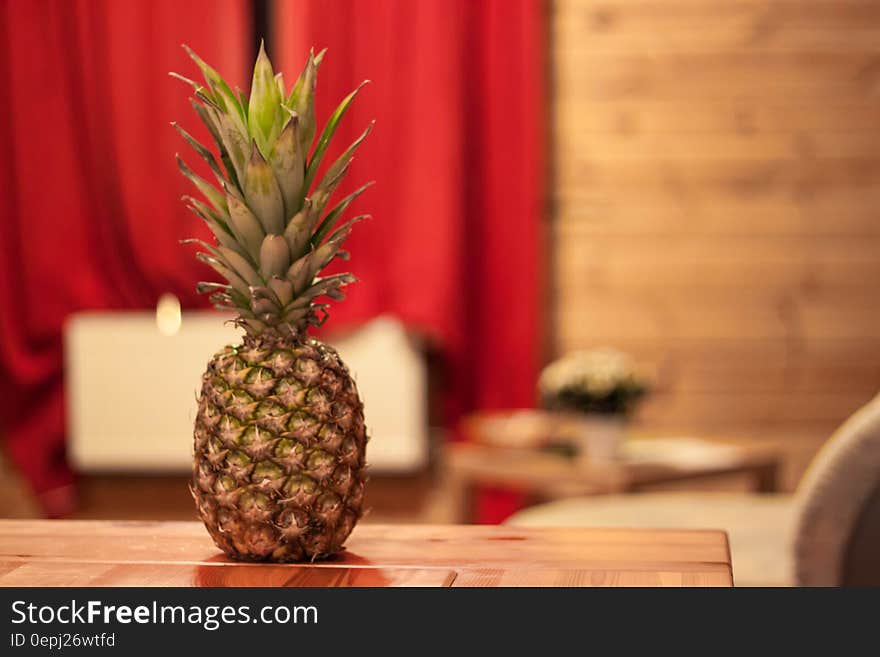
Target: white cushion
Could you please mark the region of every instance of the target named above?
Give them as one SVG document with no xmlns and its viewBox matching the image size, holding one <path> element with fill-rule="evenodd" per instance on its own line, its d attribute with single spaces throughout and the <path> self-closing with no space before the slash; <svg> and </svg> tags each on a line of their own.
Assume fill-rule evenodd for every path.
<svg viewBox="0 0 880 657">
<path fill-rule="evenodd" d="M 722 493 L 651 493 L 634 495 L 574 498 L 528 508 L 509 518 L 507 524 L 530 526 L 571 526 L 700 529 L 722 529 L 728 533 L 732 557 L 734 579 L 736 586 L 787 586 L 793 583 L 792 537 L 793 519 L 792 506 L 794 501 L 790 495 L 757 495 Z"/>
</svg>

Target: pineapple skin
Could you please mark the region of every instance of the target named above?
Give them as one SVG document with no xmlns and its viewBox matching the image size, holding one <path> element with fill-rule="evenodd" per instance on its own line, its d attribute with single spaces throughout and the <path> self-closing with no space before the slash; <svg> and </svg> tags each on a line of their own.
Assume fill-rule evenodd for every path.
<svg viewBox="0 0 880 657">
<path fill-rule="evenodd" d="M 200 516 L 216 545 L 232 559 L 250 561 L 294 562 L 322 558 L 339 551 L 361 515 L 366 477 L 365 449 L 367 440 L 362 404 L 354 381 L 335 349 L 315 339 L 265 334 L 245 336 L 241 345 L 225 347 L 212 358 L 203 377 L 194 432 L 194 453 L 192 490 Z"/>
</svg>

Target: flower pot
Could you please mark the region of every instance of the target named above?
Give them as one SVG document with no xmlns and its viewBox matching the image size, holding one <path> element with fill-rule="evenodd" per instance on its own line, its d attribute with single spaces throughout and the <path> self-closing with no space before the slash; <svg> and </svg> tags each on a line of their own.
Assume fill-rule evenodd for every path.
<svg viewBox="0 0 880 657">
<path fill-rule="evenodd" d="M 620 450 L 625 434 L 625 418 L 619 415 L 607 414 L 591 414 L 581 414 L 577 421 L 577 428 L 578 456 L 579 460 L 587 462 L 604 462 L 616 460 L 619 456 Z"/>
</svg>

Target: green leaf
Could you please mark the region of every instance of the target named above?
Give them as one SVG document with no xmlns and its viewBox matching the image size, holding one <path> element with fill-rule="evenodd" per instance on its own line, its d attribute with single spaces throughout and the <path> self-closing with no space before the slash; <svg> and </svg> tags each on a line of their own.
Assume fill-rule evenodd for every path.
<svg viewBox="0 0 880 657">
<path fill-rule="evenodd" d="M 310 50 L 310 54 L 305 68 L 298 78 L 291 90 L 287 98 L 286 104 L 291 107 L 295 106 L 299 97 L 306 85 L 306 81 L 310 66 L 317 70 L 328 49 L 324 48 L 316 56 L 313 49 Z"/>
<path fill-rule="evenodd" d="M 312 196 L 313 208 L 318 214 L 322 213 L 326 204 L 336 187 L 346 174 L 353 158 L 354 152 L 370 132 L 374 124 L 370 123 L 365 130 L 340 156 L 328 169 Z"/>
<path fill-rule="evenodd" d="M 291 109 L 299 116 L 299 125 L 298 138 L 301 149 L 308 152 L 315 134 L 315 117 L 314 96 L 318 66 L 323 56 L 324 50 L 316 57 L 312 51 L 309 56 L 306 66 L 293 88 L 286 104 Z"/>
<path fill-rule="evenodd" d="M 329 212 L 316 230 L 311 239 L 311 244 L 314 246 L 320 244 L 332 228 L 340 216 L 357 197 L 374 184 L 373 182 L 369 182 L 344 198 Z"/>
<path fill-rule="evenodd" d="M 170 123 L 190 146 L 206 161 L 221 183 L 225 182 L 225 178 L 221 169 L 213 153 L 191 136 L 188 132 L 175 122 Z"/>
<path fill-rule="evenodd" d="M 243 294 L 249 295 L 249 284 L 229 267 L 223 263 L 217 258 L 205 253 L 200 252 L 196 254 L 196 258 L 212 267 L 218 273 L 234 288 Z"/>
<path fill-rule="evenodd" d="M 260 223 L 245 203 L 233 194 L 227 194 L 226 199 L 229 211 L 229 226 L 236 238 L 244 247 L 255 263 L 259 261 L 260 249 L 265 233 Z"/>
<path fill-rule="evenodd" d="M 179 169 L 196 187 L 220 213 L 226 214 L 228 210 L 225 198 L 220 191 L 193 172 L 178 155 L 176 157 Z"/>
<path fill-rule="evenodd" d="M 295 260 L 305 255 L 309 250 L 311 231 L 311 227 L 309 221 L 311 210 L 311 201 L 306 199 L 301 209 L 290 221 L 285 229 L 284 236 L 287 241 L 292 257 Z"/>
<path fill-rule="evenodd" d="M 197 199 L 189 196 L 184 196 L 183 200 L 187 203 L 186 207 L 203 220 L 207 225 L 216 238 L 220 245 L 236 250 L 245 255 L 244 247 L 235 238 L 227 223 L 215 212 L 209 207 Z"/>
<path fill-rule="evenodd" d="M 215 111 L 219 133 L 229 156 L 230 160 L 234 167 L 240 189 L 245 178 L 245 170 L 252 153 L 252 142 L 247 132 L 242 130 L 228 115 Z"/>
<path fill-rule="evenodd" d="M 328 120 L 320 136 L 308 165 L 305 182 L 306 189 L 308 189 L 315 176 L 339 123 L 347 111 L 357 94 L 364 86 L 371 81 L 365 80 L 341 102 Z"/>
<path fill-rule="evenodd" d="M 221 246 L 217 248 L 219 252 L 235 272 L 251 286 L 260 286 L 264 284 L 264 281 L 250 263 L 246 259 L 236 252 Z"/>
<path fill-rule="evenodd" d="M 216 116 L 216 112 L 213 108 L 207 107 L 197 100 L 190 98 L 191 104 L 200 119 L 208 129 L 217 147 L 220 154 L 220 158 L 229 180 L 234 186 L 240 188 L 237 172 L 219 130 L 220 130 L 219 121 Z"/>
<path fill-rule="evenodd" d="M 301 295 L 310 299 L 325 295 L 338 301 L 344 297 L 339 288 L 357 281 L 356 277 L 349 273 L 342 273 L 317 280 L 313 285 L 304 291 Z"/>
<path fill-rule="evenodd" d="M 290 252 L 286 241 L 281 235 L 267 235 L 262 242 L 260 253 L 260 273 L 264 279 L 268 280 L 273 276 L 282 277 L 291 264 Z"/>
<path fill-rule="evenodd" d="M 325 268 L 338 253 L 342 245 L 350 234 L 352 225 L 364 219 L 368 215 L 364 215 L 355 218 L 349 221 L 329 237 L 325 243 L 315 249 L 311 255 L 309 266 L 309 276 L 312 278 Z"/>
<path fill-rule="evenodd" d="M 227 112 L 236 114 L 243 125 L 246 125 L 247 117 L 244 108 L 232 90 L 215 69 L 211 67 L 205 62 L 190 48 L 184 44 L 183 46 L 186 51 L 193 60 L 200 68 L 205 79 L 212 92 L 214 102 Z"/>
<path fill-rule="evenodd" d="M 269 280 L 267 284 L 277 298 L 282 307 L 290 303 L 293 298 L 294 292 L 294 288 L 292 283 L 278 276 L 272 276 Z"/>
<path fill-rule="evenodd" d="M 248 108 L 248 122 L 251 132 L 262 149 L 268 152 L 269 139 L 272 134 L 275 123 L 281 121 L 280 108 L 283 98 L 279 91 L 272 65 L 261 42 L 260 50 L 254 68 L 250 98 Z"/>
<path fill-rule="evenodd" d="M 299 210 L 302 204 L 302 193 L 305 170 L 305 153 L 299 146 L 297 139 L 298 116 L 291 116 L 275 144 L 270 161 L 281 191 L 284 203 L 284 218 L 290 218 Z"/>
<path fill-rule="evenodd" d="M 169 76 L 181 81 L 193 87 L 195 91 L 205 90 L 207 93 L 211 93 L 202 84 L 175 72 L 169 72 Z M 213 96 L 212 99 L 213 102 Z"/>
<path fill-rule="evenodd" d="M 299 296 L 301 292 L 311 285 L 314 277 L 313 273 L 310 277 L 311 268 L 310 263 L 314 254 L 307 254 L 294 262 L 287 271 L 285 278 L 293 284 L 295 298 Z"/>
<path fill-rule="evenodd" d="M 251 156 L 246 168 L 244 179 L 244 195 L 248 205 L 262 225 L 266 233 L 280 235 L 284 232 L 284 203 L 279 186 L 272 168 L 263 157 L 255 144 L 252 149 Z"/>
</svg>

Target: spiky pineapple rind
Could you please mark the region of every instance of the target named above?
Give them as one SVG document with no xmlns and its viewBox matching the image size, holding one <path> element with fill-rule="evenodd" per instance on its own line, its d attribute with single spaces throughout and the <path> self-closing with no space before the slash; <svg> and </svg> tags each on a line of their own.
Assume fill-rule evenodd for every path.
<svg viewBox="0 0 880 657">
<path fill-rule="evenodd" d="M 228 555 L 237 560 L 289 562 L 321 558 L 339 550 L 361 516 L 366 475 L 365 450 L 367 439 L 362 406 L 354 381 L 334 349 L 316 340 L 294 340 L 263 336 L 246 336 L 241 346 L 225 348 L 212 359 L 204 375 L 194 435 L 194 459 L 192 489 L 200 514 L 216 545 Z"/>
</svg>

